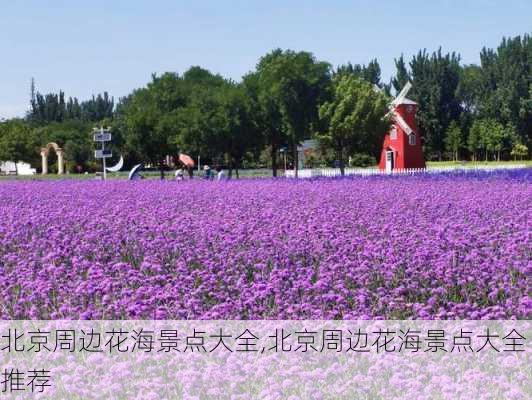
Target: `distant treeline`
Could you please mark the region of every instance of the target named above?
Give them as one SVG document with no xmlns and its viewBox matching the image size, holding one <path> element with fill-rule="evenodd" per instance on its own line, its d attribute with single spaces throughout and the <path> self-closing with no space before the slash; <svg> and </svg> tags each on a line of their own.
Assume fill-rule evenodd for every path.
<svg viewBox="0 0 532 400">
<path fill-rule="evenodd" d="M 395 60 L 396 72 L 390 82 L 382 82 L 380 64 L 374 59 L 366 65 L 348 64 L 333 68 L 328 62 L 317 60 L 311 53 L 277 49 L 263 56 L 252 71 L 236 82 L 195 66 L 182 74 L 171 72 L 152 76 L 149 84 L 116 101 L 105 92 L 86 101 L 66 97 L 63 92 L 42 94 L 31 84 L 30 110 L 25 118 L 0 122 L 0 159 L 25 161 L 39 167 L 39 147 L 53 140 L 65 149 L 69 168 L 89 170 L 97 166 L 93 158 L 92 127 L 101 125 L 111 127 L 114 137 L 112 146 L 116 153 L 122 153 L 129 164 L 139 161 L 161 164 L 167 155 L 176 155 L 181 152 L 230 168 L 266 166 L 273 168 L 274 175 L 281 162 L 280 151 L 288 155 L 288 162 L 297 163 L 297 145 L 307 138 L 319 139 L 320 151 L 308 160 L 311 166 L 328 165 L 340 159 L 342 167 L 348 158 L 357 163 L 376 163 L 384 133 L 389 128 L 390 120 L 384 117 L 390 99 L 410 80 L 414 86 L 407 96 L 419 104 L 417 118 L 426 158 L 430 160 L 463 159 L 504 159 L 527 158 L 532 144 L 532 42 L 530 34 L 503 39 L 497 49 L 481 49 L 479 65 L 462 65 L 458 53 L 420 51 L 408 61 L 402 55 Z"/>
</svg>

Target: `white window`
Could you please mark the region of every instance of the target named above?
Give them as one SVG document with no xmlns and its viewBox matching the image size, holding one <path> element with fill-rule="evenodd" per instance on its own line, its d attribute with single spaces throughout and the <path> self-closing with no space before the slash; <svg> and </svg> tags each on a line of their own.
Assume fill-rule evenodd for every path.
<svg viewBox="0 0 532 400">
<path fill-rule="evenodd" d="M 393 140 L 397 139 L 397 131 L 395 126 L 393 126 L 390 133 L 390 139 Z"/>
<path fill-rule="evenodd" d="M 409 135 L 408 136 L 409 140 L 409 144 L 411 145 L 415 145 L 416 143 L 416 139 L 415 134 L 411 134 Z"/>
</svg>

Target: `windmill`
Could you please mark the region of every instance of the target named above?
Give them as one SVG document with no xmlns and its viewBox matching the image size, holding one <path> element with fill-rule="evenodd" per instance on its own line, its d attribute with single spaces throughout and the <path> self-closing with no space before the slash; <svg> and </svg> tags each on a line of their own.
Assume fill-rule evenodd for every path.
<svg viewBox="0 0 532 400">
<path fill-rule="evenodd" d="M 386 134 L 384 139 L 379 168 L 390 172 L 395 169 L 416 168 L 425 168 L 425 162 L 423 156 L 421 142 L 418 131 L 415 116 L 418 104 L 406 97 L 412 86 L 411 82 L 407 82 L 400 92 L 390 104 L 390 112 L 386 115 L 391 116 L 393 125 L 390 131 Z"/>
</svg>

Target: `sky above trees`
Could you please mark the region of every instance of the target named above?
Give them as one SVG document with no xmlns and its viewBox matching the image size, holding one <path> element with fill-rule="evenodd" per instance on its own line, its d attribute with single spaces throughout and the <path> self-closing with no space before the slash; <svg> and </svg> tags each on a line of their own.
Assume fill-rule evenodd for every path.
<svg viewBox="0 0 532 400">
<path fill-rule="evenodd" d="M 277 47 L 312 51 L 316 57 L 337 65 L 349 62 L 366 64 L 375 57 L 381 65 L 383 80 L 388 80 L 395 71 L 394 59 L 404 53 L 407 60 L 420 49 L 452 51 L 459 53 L 463 64 L 480 63 L 479 51 L 483 46 L 495 48 L 503 36 L 513 36 L 531 31 L 532 2 L 524 0 L 499 2 L 493 1 L 383 2 L 377 6 L 372 1 L 330 1 L 326 2 L 298 1 L 283 2 L 233 1 L 229 4 L 215 1 L 181 2 L 166 0 L 154 2 L 130 0 L 78 2 L 30 0 L 3 4 L 0 28 L 0 118 L 22 116 L 28 108 L 31 76 L 36 79 L 37 89 L 43 93 L 64 91 L 69 95 L 84 99 L 106 91 L 117 98 L 145 85 L 151 74 L 169 71 L 183 72 L 193 65 L 201 65 L 216 73 L 238 80 L 253 68 L 261 56 Z"/>
</svg>

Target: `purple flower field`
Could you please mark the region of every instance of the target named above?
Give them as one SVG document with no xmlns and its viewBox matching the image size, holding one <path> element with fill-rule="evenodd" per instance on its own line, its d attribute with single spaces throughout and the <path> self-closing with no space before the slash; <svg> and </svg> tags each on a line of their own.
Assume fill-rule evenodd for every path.
<svg viewBox="0 0 532 400">
<path fill-rule="evenodd" d="M 76 181 L 21 181 L 0 183 L 0 319 L 268 319 L 453 319 L 457 318 L 478 319 L 531 318 L 532 312 L 530 277 L 532 266 L 532 173 L 528 170 L 490 173 L 310 180 L 246 180 L 223 183 L 201 181 L 120 181 L 98 182 Z"/>
</svg>

